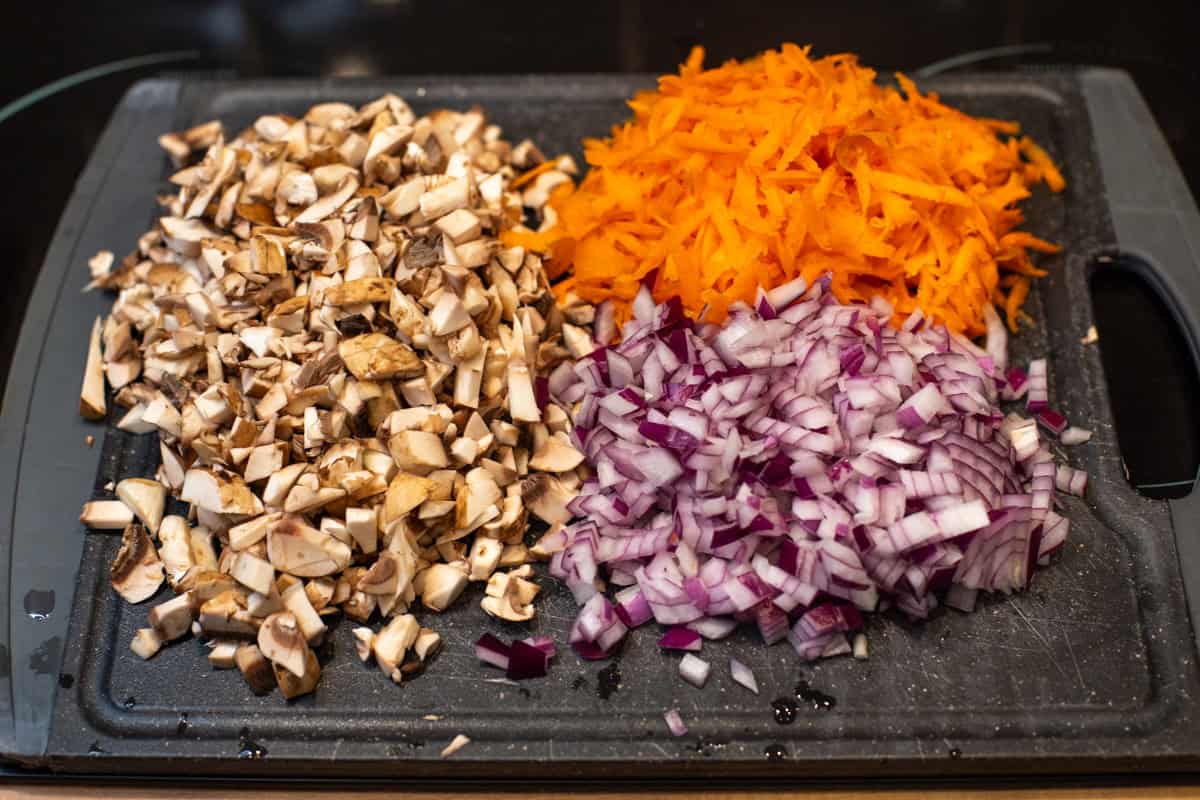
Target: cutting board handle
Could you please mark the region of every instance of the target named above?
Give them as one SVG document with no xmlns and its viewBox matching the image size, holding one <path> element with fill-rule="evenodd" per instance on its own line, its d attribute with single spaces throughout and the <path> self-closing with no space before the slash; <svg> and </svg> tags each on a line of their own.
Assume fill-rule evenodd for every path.
<svg viewBox="0 0 1200 800">
<path fill-rule="evenodd" d="M 1120 70 L 1098 69 L 1084 71 L 1080 78 L 1091 121 L 1118 249 L 1134 258 L 1128 260 L 1135 270 L 1160 296 L 1171 311 L 1188 344 L 1195 365 L 1200 365 L 1200 211 L 1166 142 L 1130 76 Z M 1169 501 L 1180 565 L 1194 631 L 1200 647 L 1200 493 L 1194 485 L 1188 496 Z"/>
</svg>

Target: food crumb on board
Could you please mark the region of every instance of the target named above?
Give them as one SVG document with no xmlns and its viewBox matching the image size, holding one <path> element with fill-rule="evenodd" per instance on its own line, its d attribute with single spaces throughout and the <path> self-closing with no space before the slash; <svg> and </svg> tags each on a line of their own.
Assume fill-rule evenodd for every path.
<svg viewBox="0 0 1200 800">
<path fill-rule="evenodd" d="M 85 438 L 85 443 L 87 447 L 91 448 L 93 445 L 95 440 L 94 436 L 89 434 Z"/>
<path fill-rule="evenodd" d="M 1098 342 L 1099 339 L 1098 332 L 1095 325 L 1090 325 L 1084 337 L 1080 339 L 1081 344 L 1092 344 Z"/>
<path fill-rule="evenodd" d="M 423 720 L 430 721 L 439 721 L 443 718 L 441 715 L 433 714 L 427 714 L 423 716 Z"/>
<path fill-rule="evenodd" d="M 463 747 L 470 743 L 470 738 L 462 734 L 458 734 L 454 738 L 441 752 L 440 757 L 445 758 L 456 752 Z"/>
</svg>

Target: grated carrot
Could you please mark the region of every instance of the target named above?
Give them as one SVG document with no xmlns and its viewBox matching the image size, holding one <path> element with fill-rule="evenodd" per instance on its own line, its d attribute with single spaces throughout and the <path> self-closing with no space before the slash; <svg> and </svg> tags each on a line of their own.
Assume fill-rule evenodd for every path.
<svg viewBox="0 0 1200 800">
<path fill-rule="evenodd" d="M 610 138 L 584 142 L 590 171 L 578 187 L 560 186 L 551 199 L 558 223 L 538 234 L 519 227 L 503 234 L 506 243 L 547 253 L 550 276 L 571 275 L 554 287 L 560 299 L 571 292 L 593 303 L 613 298 L 619 323 L 627 318 L 640 281 L 653 273 L 655 300 L 679 295 L 689 316 L 720 322 L 734 301 L 752 301 L 758 287 L 770 288 L 801 274 L 810 282 L 828 271 L 840 302 L 855 302 L 881 295 L 893 305 L 898 321 L 920 306 L 926 315 L 973 336 L 985 331 L 983 307 L 996 299 L 1014 327 L 1032 277 L 1045 274 L 1033 265 L 1028 251 L 1057 252 L 1057 246 L 1016 229 L 1024 219 L 1017 205 L 1038 180 L 1060 192 L 1066 183 L 1048 154 L 1020 132 L 1016 123 L 968 116 L 919 91 L 904 75 L 896 76 L 901 90 L 876 85 L 874 72 L 847 53 L 811 59 L 808 48 L 788 44 L 749 60 L 703 69 L 703 49 L 695 48 L 677 74 L 660 77 L 657 90 L 638 93 L 629 103 L 634 119 L 614 127 Z M 1023 276 L 1018 281 L 1000 283 L 1004 274 Z"/>
</svg>

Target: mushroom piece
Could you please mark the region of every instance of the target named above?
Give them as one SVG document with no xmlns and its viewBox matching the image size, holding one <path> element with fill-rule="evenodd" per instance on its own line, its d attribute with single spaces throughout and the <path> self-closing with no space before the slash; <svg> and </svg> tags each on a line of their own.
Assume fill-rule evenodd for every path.
<svg viewBox="0 0 1200 800">
<path fill-rule="evenodd" d="M 268 694 L 276 687 L 275 673 L 271 664 L 256 644 L 242 644 L 235 652 L 235 664 L 250 687 L 253 693 L 260 696 Z"/>
<path fill-rule="evenodd" d="M 389 596 L 397 595 L 408 583 L 408 576 L 404 575 L 402 567 L 395 553 L 388 551 L 382 551 L 376 561 L 358 581 L 355 588 L 367 594 Z"/>
<path fill-rule="evenodd" d="M 282 516 L 278 513 L 260 515 L 230 528 L 227 532 L 227 538 L 229 547 L 234 550 L 244 550 L 253 546 L 265 538 L 269 527 Z"/>
<path fill-rule="evenodd" d="M 153 628 L 141 628 L 136 631 L 129 648 L 142 659 L 147 660 L 154 656 L 161 648 L 164 641 Z"/>
<path fill-rule="evenodd" d="M 526 578 L 532 572 L 527 566 L 507 573 L 497 573 L 489 580 L 485 596 L 481 601 L 481 607 L 489 615 L 510 621 L 527 621 L 533 617 L 534 611 L 532 603 L 540 587 Z"/>
<path fill-rule="evenodd" d="M 346 529 L 353 540 L 364 554 L 370 554 L 375 552 L 377 545 L 378 521 L 376 508 L 346 508 Z"/>
<path fill-rule="evenodd" d="M 282 468 L 286 459 L 287 447 L 283 442 L 274 442 L 270 444 L 254 447 L 250 452 L 243 471 L 243 479 L 248 483 L 254 483 L 264 479 L 268 479 Z"/>
<path fill-rule="evenodd" d="M 546 438 L 539 448 L 530 457 L 529 468 L 545 472 L 558 473 L 572 471 L 584 461 L 584 455 L 571 445 L 565 438 L 555 435 Z"/>
<path fill-rule="evenodd" d="M 187 470 L 181 492 L 181 499 L 203 509 L 220 514 L 256 515 L 264 512 L 263 504 L 238 475 L 221 475 L 209 469 L 194 468 Z"/>
<path fill-rule="evenodd" d="M 480 536 L 475 539 L 468 556 L 469 572 L 468 577 L 470 581 L 487 581 L 499 563 L 504 546 L 497 540 Z"/>
<path fill-rule="evenodd" d="M 561 330 L 564 342 L 572 358 L 577 360 L 585 357 L 593 352 L 595 345 L 591 336 L 587 331 L 574 325 L 564 323 Z"/>
<path fill-rule="evenodd" d="M 117 427 L 121 430 L 135 434 L 143 434 L 152 432 L 156 430 L 155 426 L 143 419 L 148 405 L 142 403 L 137 403 L 128 410 L 117 423 Z"/>
<path fill-rule="evenodd" d="M 449 607 L 461 594 L 468 582 L 467 571 L 464 565 L 437 563 L 431 565 L 422 572 L 421 598 L 424 605 L 432 610 L 440 612 Z"/>
<path fill-rule="evenodd" d="M 192 559 L 197 568 L 204 570 L 217 570 L 217 558 L 213 544 L 213 536 L 208 530 L 202 527 L 193 527 L 189 534 L 189 542 Z"/>
<path fill-rule="evenodd" d="M 80 415 L 87 419 L 98 420 L 105 418 L 107 411 L 104 383 L 104 364 L 101 354 L 101 320 L 98 316 L 94 321 L 90 337 L 80 396 Z"/>
<path fill-rule="evenodd" d="M 285 669 L 298 678 L 304 678 L 307 668 L 307 656 L 309 652 L 306 639 L 301 631 L 296 619 L 289 611 L 273 613 L 265 619 L 259 628 L 257 636 L 257 644 L 262 653 L 274 664 Z"/>
<path fill-rule="evenodd" d="M 210 642 L 210 651 L 207 657 L 210 665 L 215 669 L 232 669 L 237 666 L 236 659 L 237 650 L 243 645 L 235 641 L 214 641 Z"/>
<path fill-rule="evenodd" d="M 389 484 L 384 504 L 382 521 L 387 525 L 403 517 L 429 499 L 436 485 L 432 479 L 399 471 Z M 364 552 L 372 552 L 364 547 Z"/>
<path fill-rule="evenodd" d="M 262 501 L 268 506 L 274 508 L 282 508 L 290 491 L 302 474 L 308 468 L 308 464 L 299 462 L 285 467 L 271 475 L 263 492 Z"/>
<path fill-rule="evenodd" d="M 518 567 L 526 563 L 529 558 L 529 552 L 527 547 L 523 544 L 512 544 L 504 546 L 498 562 L 497 567 L 502 568 L 509 568 Z"/>
<path fill-rule="evenodd" d="M 433 657 L 440 651 L 442 644 L 442 639 L 438 633 L 428 628 L 421 628 L 413 645 L 413 651 L 421 661 L 426 661 Z"/>
<path fill-rule="evenodd" d="M 118 483 L 115 490 L 118 497 L 137 517 L 149 530 L 151 534 L 157 534 L 162 521 L 167 489 L 157 481 L 141 478 L 127 478 Z"/>
<path fill-rule="evenodd" d="M 328 628 L 312 604 L 305 586 L 298 580 L 280 590 L 280 595 L 284 608 L 293 615 L 303 635 L 308 642 L 314 644 L 320 642 Z"/>
<path fill-rule="evenodd" d="M 209 635 L 224 635 L 238 637 L 252 637 L 256 635 L 261 620 L 256 619 L 247 611 L 245 594 L 235 589 L 223 591 L 205 602 L 200 606 L 198 622 L 202 630 Z"/>
<path fill-rule="evenodd" d="M 266 594 L 254 591 L 249 594 L 246 600 L 247 612 L 254 617 L 264 618 L 283 609 L 281 598 L 272 585 L 270 592 Z"/>
<path fill-rule="evenodd" d="M 182 417 L 179 411 L 168 401 L 162 397 L 158 397 L 147 405 L 142 415 L 142 422 L 153 426 L 167 436 L 173 439 L 179 438 L 182 434 Z"/>
<path fill-rule="evenodd" d="M 560 482 L 553 477 L 544 473 L 537 473 L 524 479 L 521 483 L 521 496 L 525 506 L 541 519 L 551 525 L 565 524 L 571 519 L 571 514 L 567 509 L 568 504 L 575 496 L 563 488 Z"/>
<path fill-rule="evenodd" d="M 374 631 L 367 627 L 355 627 L 352 632 L 355 639 L 356 652 L 361 661 L 366 662 L 372 655 L 375 636 Z"/>
<path fill-rule="evenodd" d="M 173 515 L 163 518 L 158 534 L 159 544 L 158 555 L 163 564 L 168 582 L 174 588 L 195 565 L 191 545 L 191 528 L 183 517 Z"/>
<path fill-rule="evenodd" d="M 128 602 L 136 604 L 146 600 L 157 592 L 164 579 L 163 566 L 143 525 L 132 523 L 124 529 L 120 548 L 110 568 L 110 575 L 113 588 Z"/>
<path fill-rule="evenodd" d="M 118 500 L 109 500 L 105 501 L 91 501 L 84 503 L 80 517 L 80 521 L 89 528 L 95 530 L 124 530 L 133 520 L 134 516 L 129 506 Z"/>
<path fill-rule="evenodd" d="M 274 569 L 271 563 L 257 557 L 249 552 L 243 551 L 235 554 L 229 569 L 228 574 L 240 583 L 255 592 L 265 595 L 271 594 L 274 580 Z"/>
<path fill-rule="evenodd" d="M 380 380 L 413 378 L 424 374 L 425 368 L 420 359 L 411 348 L 382 333 L 370 333 L 341 341 L 338 345 L 338 352 L 350 373 L 360 380 Z"/>
<path fill-rule="evenodd" d="M 161 640 L 166 641 L 172 641 L 185 635 L 190 629 L 196 615 L 191 592 L 185 592 L 172 599 L 156 606 L 149 613 L 148 621 Z"/>
<path fill-rule="evenodd" d="M 351 280 L 331 288 L 324 293 L 324 304 L 338 307 L 360 305 L 366 303 L 377 303 L 388 302 L 395 287 L 395 281 L 389 278 L 377 277 L 363 277 L 355 280 Z"/>
<path fill-rule="evenodd" d="M 404 614 L 394 618 L 375 635 L 372 645 L 372 652 L 381 671 L 395 682 L 400 683 L 402 678 L 399 668 L 406 652 L 415 642 L 420 630 L 420 626 L 412 615 Z"/>
<path fill-rule="evenodd" d="M 450 292 L 443 292 L 437 303 L 429 313 L 429 320 L 433 327 L 433 334 L 439 336 L 447 335 L 467 326 L 471 323 L 471 318 L 464 307 L 459 297 Z"/>
<path fill-rule="evenodd" d="M 351 549 L 336 539 L 308 525 L 303 518 L 295 514 L 286 514 L 269 527 L 267 535 L 267 551 L 270 562 L 277 570 L 301 577 L 319 577 L 336 573 L 350 564 L 352 557 Z"/>
<path fill-rule="evenodd" d="M 507 369 L 508 387 L 508 402 L 509 412 L 513 420 L 521 422 L 540 422 L 540 414 L 535 397 L 528 367 L 522 363 L 510 362 Z"/>
<path fill-rule="evenodd" d="M 406 430 L 392 435 L 388 441 L 388 448 L 399 470 L 417 475 L 425 475 L 434 470 L 444 468 L 449 464 L 441 438 L 436 434 L 424 431 Z"/>
</svg>

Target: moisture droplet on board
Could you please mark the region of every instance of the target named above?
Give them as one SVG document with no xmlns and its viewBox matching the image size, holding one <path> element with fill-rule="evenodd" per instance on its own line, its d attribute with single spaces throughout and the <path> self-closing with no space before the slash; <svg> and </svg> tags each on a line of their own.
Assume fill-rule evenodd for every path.
<svg viewBox="0 0 1200 800">
<path fill-rule="evenodd" d="M 55 592 L 51 590 L 30 589 L 25 595 L 23 601 L 25 613 L 32 619 L 39 621 L 47 620 L 51 615 L 55 607 Z"/>
</svg>

